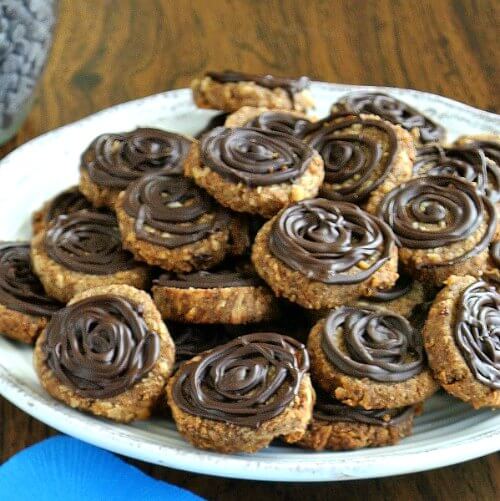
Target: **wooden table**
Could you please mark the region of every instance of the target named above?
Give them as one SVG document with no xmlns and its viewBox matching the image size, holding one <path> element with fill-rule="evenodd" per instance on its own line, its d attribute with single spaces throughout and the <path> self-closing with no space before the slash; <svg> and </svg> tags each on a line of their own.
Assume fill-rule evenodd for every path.
<svg viewBox="0 0 500 501">
<path fill-rule="evenodd" d="M 287 1 L 242 0 L 238 1 L 98 0 L 73 1 L 60 0 L 60 19 L 51 56 L 32 112 L 16 138 L 0 150 L 2 155 L 35 136 L 114 104 L 169 89 L 187 86 L 192 78 L 207 69 L 239 68 L 246 71 L 293 75 L 305 74 L 315 79 L 354 84 L 372 84 L 407 87 L 441 94 L 487 110 L 498 111 L 498 45 L 497 40 L 500 5 L 496 0 L 430 0 L 414 2 L 401 0 Z M 387 479 L 317 484 L 295 484 L 237 481 L 192 474 L 135 462 L 137 466 L 154 476 L 188 488 L 208 498 L 221 500 L 286 499 L 424 499 L 491 500 L 500 490 L 500 460 L 497 454 L 463 464 L 429 472 Z M 55 432 L 0 398 L 0 461 Z"/>
</svg>

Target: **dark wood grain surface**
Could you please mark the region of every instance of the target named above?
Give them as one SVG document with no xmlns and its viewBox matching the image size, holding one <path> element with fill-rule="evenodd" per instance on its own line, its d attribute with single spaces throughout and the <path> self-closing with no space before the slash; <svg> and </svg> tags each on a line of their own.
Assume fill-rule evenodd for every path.
<svg viewBox="0 0 500 501">
<path fill-rule="evenodd" d="M 498 83 L 499 79 L 498 42 L 500 3 L 495 0 L 437 0 L 415 1 L 398 0 L 290 1 L 251 0 L 228 1 L 146 0 L 60 0 L 60 18 L 53 48 L 32 112 L 16 138 L 0 149 L 0 156 L 37 135 L 117 103 L 169 89 L 187 86 L 192 77 L 208 69 L 237 68 L 252 72 L 268 72 L 286 75 L 306 74 L 316 79 L 342 83 L 387 85 L 413 88 L 445 95 L 480 108 L 499 112 Z M 210 499 L 224 500 L 283 499 L 366 499 L 431 500 L 435 499 L 492 500 L 500 490 L 500 457 L 496 454 L 463 464 L 419 474 L 375 480 L 314 484 L 293 484 L 237 481 L 192 474 L 135 462 L 138 467 L 155 476 L 188 488 Z M 52 429 L 31 418 L 0 397 L 0 463 L 27 446 L 55 433 Z"/>
</svg>

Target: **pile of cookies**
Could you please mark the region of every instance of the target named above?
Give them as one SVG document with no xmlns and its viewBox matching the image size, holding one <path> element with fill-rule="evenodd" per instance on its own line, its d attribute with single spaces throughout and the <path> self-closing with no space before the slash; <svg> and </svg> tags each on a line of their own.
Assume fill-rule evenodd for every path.
<svg viewBox="0 0 500 501">
<path fill-rule="evenodd" d="M 224 452 L 255 452 L 276 439 L 312 450 L 341 450 L 393 444 L 411 433 L 414 416 L 440 387 L 476 407 L 500 407 L 500 137 L 465 136 L 448 146 L 443 128 L 402 101 L 381 93 L 353 92 L 332 105 L 331 115 L 319 121 L 310 113 L 314 105 L 307 78 L 292 79 L 227 72 L 210 72 L 191 84 L 197 106 L 221 111 L 196 138 L 151 128 L 99 135 L 81 154 L 80 183 L 47 202 L 33 215 L 33 241 L 0 243 L 0 332 L 15 340 L 35 344 L 34 363 L 40 382 L 50 395 L 70 406 L 121 422 L 147 418 L 154 412 L 170 412 L 179 432 L 196 447 Z"/>
</svg>

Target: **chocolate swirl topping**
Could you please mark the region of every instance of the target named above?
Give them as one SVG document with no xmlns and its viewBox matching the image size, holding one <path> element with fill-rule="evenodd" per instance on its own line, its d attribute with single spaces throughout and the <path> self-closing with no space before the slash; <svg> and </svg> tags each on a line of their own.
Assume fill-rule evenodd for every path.
<svg viewBox="0 0 500 501">
<path fill-rule="evenodd" d="M 462 295 L 456 321 L 454 334 L 456 343 L 469 368 L 477 380 L 483 384 L 495 390 L 500 390 L 500 294 L 495 287 L 483 281 L 478 281 L 469 286 Z"/>
<path fill-rule="evenodd" d="M 143 317 L 142 306 L 137 305 L 122 297 L 107 294 L 87 298 L 63 308 L 53 316 L 46 329 L 46 339 L 43 349 L 49 367 L 60 381 L 71 388 L 82 397 L 98 399 L 113 397 L 122 393 L 132 386 L 151 370 L 159 356 L 160 350 L 160 339 L 157 333 L 150 331 Z"/>
<path fill-rule="evenodd" d="M 265 130 L 283 133 L 296 137 L 301 137 L 305 129 L 312 123 L 305 118 L 289 113 L 272 111 L 268 111 L 262 113 L 245 124 L 245 127 L 248 127 Z"/>
<path fill-rule="evenodd" d="M 191 144 L 190 140 L 182 135 L 151 128 L 139 128 L 128 133 L 112 134 L 104 134 L 97 137 L 83 154 L 81 161 L 81 167 L 87 171 L 89 176 L 94 183 L 106 187 L 118 189 L 125 189 L 130 182 L 148 173 L 175 174 L 183 174 L 183 162 L 187 155 Z"/>
<path fill-rule="evenodd" d="M 496 241 L 491 245 L 490 250 L 490 255 L 494 264 L 498 267 L 500 268 L 500 241 Z"/>
<path fill-rule="evenodd" d="M 30 257 L 30 244 L 21 242 L 0 242 L 0 304 L 10 309 L 26 314 L 36 316 L 45 316 L 49 317 L 63 306 L 53 299 L 47 297 L 41 283 L 38 278 L 34 273 L 32 269 Z"/>
<path fill-rule="evenodd" d="M 405 273 L 400 273 L 400 274 L 396 283 L 392 288 L 384 290 L 377 290 L 373 295 L 368 298 L 370 301 L 377 302 L 387 302 L 395 300 L 400 298 L 409 293 L 412 287 L 413 281 L 411 277 Z"/>
<path fill-rule="evenodd" d="M 91 210 L 93 205 L 83 196 L 76 186 L 62 192 L 51 200 L 45 213 L 45 221 L 48 222 L 55 220 L 58 216 L 71 214 L 80 210 Z"/>
<path fill-rule="evenodd" d="M 407 104 L 393 97 L 383 93 L 373 92 L 354 92 L 342 97 L 334 106 L 336 110 L 353 113 L 371 113 L 391 122 L 397 124 L 410 131 L 417 128 L 420 134 L 420 141 L 423 143 L 436 142 L 444 138 L 445 134 L 445 129 L 418 111 Z"/>
<path fill-rule="evenodd" d="M 222 230 L 228 223 L 230 216 L 228 211 L 220 206 L 204 191 L 186 177 L 152 174 L 141 178 L 130 184 L 125 192 L 123 202 L 123 209 L 131 217 L 135 219 L 136 238 L 169 248 L 175 248 L 194 243 L 207 237 L 211 234 Z"/>
<path fill-rule="evenodd" d="M 274 333 L 256 333 L 239 337 L 203 355 L 200 360 L 182 365 L 179 370 L 173 389 L 173 398 L 178 407 L 190 414 L 218 421 L 256 428 L 263 422 L 269 420 L 283 412 L 298 393 L 303 374 L 309 369 L 309 358 L 304 346 L 294 339 Z"/>
<path fill-rule="evenodd" d="M 392 190 L 383 200 L 379 208 L 379 216 L 383 218 L 393 230 L 400 246 L 408 248 L 429 249 L 445 246 L 463 241 L 473 235 L 485 219 L 485 213 L 489 217 L 487 229 L 479 243 L 474 248 L 448 263 L 456 262 L 479 253 L 488 246 L 495 231 L 497 218 L 495 210 L 489 199 L 479 194 L 471 183 L 452 176 L 430 176 L 413 179 Z"/>
<path fill-rule="evenodd" d="M 54 223 L 47 231 L 45 238 L 45 249 L 50 258 L 67 268 L 74 271 L 95 275 L 106 275 L 129 269 L 137 265 L 131 254 L 122 248 L 121 238 L 116 219 L 113 215 L 82 210 L 69 215 L 62 215 L 57 218 Z"/>
<path fill-rule="evenodd" d="M 289 135 L 271 131 L 248 128 L 214 128 L 201 139 L 201 162 L 223 177 L 235 183 L 242 183 L 251 187 L 260 186 L 266 186 L 293 181 L 304 173 L 314 155 L 314 151 L 300 140 Z"/>
<path fill-rule="evenodd" d="M 369 214 L 352 204 L 344 202 L 336 202 L 324 199 L 313 199 L 300 202 L 285 209 L 273 224 L 268 241 L 269 248 L 272 254 L 291 268 L 314 280 L 329 284 L 355 284 L 367 279 L 389 259 L 394 245 L 394 237 L 389 227 L 381 220 Z"/>
<path fill-rule="evenodd" d="M 310 146 L 318 151 L 322 157 L 325 165 L 325 182 L 336 186 L 332 188 L 322 187 L 322 194 L 330 199 L 352 202 L 359 202 L 365 200 L 373 190 L 382 184 L 392 170 L 393 162 L 397 149 L 397 137 L 392 127 L 383 121 L 346 114 L 337 114 L 315 123 L 308 128 L 305 133 L 305 140 Z M 369 136 L 366 131 L 374 130 L 384 138 L 380 141 L 376 140 Z M 348 131 L 349 128 L 358 124 L 362 129 L 356 134 Z"/>
<path fill-rule="evenodd" d="M 496 141 L 492 139 L 490 140 L 482 139 L 476 139 L 472 140 L 468 140 L 466 144 L 470 147 L 475 148 L 481 149 L 484 153 L 486 157 L 497 164 L 497 166 L 500 166 L 500 140 Z"/>
<path fill-rule="evenodd" d="M 394 313 L 367 308 L 347 307 L 343 306 L 332 310 L 326 320 L 322 334 L 321 345 L 325 355 L 331 363 L 344 373 L 351 376 L 361 378 L 366 377 L 379 382 L 401 382 L 419 374 L 423 370 L 425 362 L 422 341 L 419 335 L 405 318 Z"/>
<path fill-rule="evenodd" d="M 321 391 L 316 390 L 317 399 L 315 405 L 313 413 L 314 418 L 322 421 L 333 422 L 344 422 L 361 423 L 371 425 L 387 427 L 395 426 L 402 422 L 414 414 L 415 408 L 412 406 L 396 409 L 385 409 L 367 410 L 360 407 L 353 407 L 340 403 Z"/>
</svg>

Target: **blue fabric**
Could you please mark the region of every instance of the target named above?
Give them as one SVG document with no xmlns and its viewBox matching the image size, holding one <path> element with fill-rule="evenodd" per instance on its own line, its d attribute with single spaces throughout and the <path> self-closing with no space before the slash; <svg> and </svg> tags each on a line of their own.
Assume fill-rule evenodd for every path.
<svg viewBox="0 0 500 501">
<path fill-rule="evenodd" d="M 201 498 L 185 490 L 167 483 L 155 480 L 108 452 L 75 439 L 64 436 L 57 436 L 39 443 L 20 452 L 11 458 L 0 467 L 0 501 L 53 501 L 58 499 L 66 501 L 112 501 L 116 500 L 139 501 L 173 500 L 178 501 L 200 501 Z"/>
</svg>

